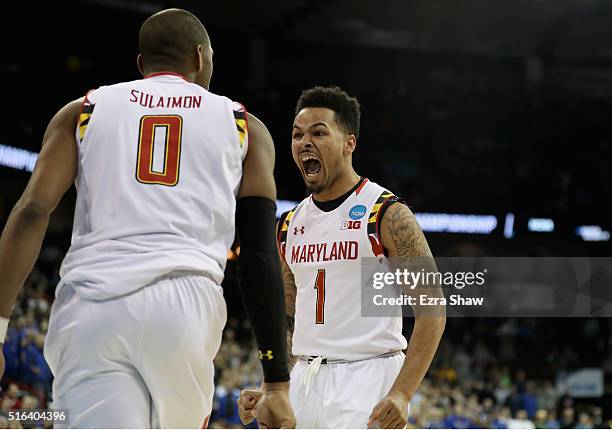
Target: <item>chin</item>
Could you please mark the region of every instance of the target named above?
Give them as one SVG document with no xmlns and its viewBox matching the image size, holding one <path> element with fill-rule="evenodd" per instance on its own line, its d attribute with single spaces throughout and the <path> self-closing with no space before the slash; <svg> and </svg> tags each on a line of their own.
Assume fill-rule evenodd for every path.
<svg viewBox="0 0 612 430">
<path fill-rule="evenodd" d="M 325 188 L 323 183 L 315 182 L 309 182 L 305 181 L 305 183 L 307 191 L 311 194 L 315 194 L 321 192 Z"/>
</svg>

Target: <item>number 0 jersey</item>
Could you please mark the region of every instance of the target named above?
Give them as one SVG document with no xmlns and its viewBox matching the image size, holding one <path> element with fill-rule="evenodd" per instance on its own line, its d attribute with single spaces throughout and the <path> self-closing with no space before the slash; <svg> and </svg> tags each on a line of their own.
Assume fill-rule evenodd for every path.
<svg viewBox="0 0 612 430">
<path fill-rule="evenodd" d="M 129 293 L 172 271 L 190 271 L 204 273 L 218 283 L 222 282 L 228 251 L 234 239 L 235 198 L 242 178 L 242 163 L 246 155 L 248 143 L 246 113 L 242 106 L 171 73 L 159 73 L 140 80 L 103 87 L 89 92 L 84 101 L 76 131 L 76 142 L 78 149 L 77 197 L 71 246 L 62 264 L 60 285 L 71 284 L 82 298 L 102 300 Z"/>
<path fill-rule="evenodd" d="M 329 212 L 319 209 L 310 197 L 306 198 L 282 220 L 278 240 L 281 254 L 294 276 L 297 289 L 295 312 L 295 322 L 292 354 L 298 356 L 321 356 L 332 359 L 357 360 L 370 358 L 406 348 L 407 344 L 402 332 L 401 308 L 395 317 L 361 317 L 362 288 L 368 288 L 374 271 L 387 272 L 391 266 L 384 254 L 379 233 L 379 216 L 381 208 L 396 197 L 380 186 L 365 179 L 359 187 L 337 208 Z M 377 259 L 378 264 L 364 266 L 364 270 L 371 271 L 362 277 L 361 258 Z"/>
</svg>

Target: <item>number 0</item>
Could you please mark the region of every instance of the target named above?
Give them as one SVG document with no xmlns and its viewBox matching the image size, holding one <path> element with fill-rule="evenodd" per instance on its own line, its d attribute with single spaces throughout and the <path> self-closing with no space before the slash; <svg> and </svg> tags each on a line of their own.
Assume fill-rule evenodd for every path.
<svg viewBox="0 0 612 430">
<path fill-rule="evenodd" d="M 157 184 L 169 186 L 174 186 L 178 183 L 181 147 L 182 131 L 182 118 L 177 115 L 158 115 L 154 116 L 143 116 L 140 122 L 140 126 L 137 161 L 136 177 L 139 182 L 146 184 Z M 154 171 L 154 146 L 156 133 L 162 133 L 165 132 L 165 143 L 163 155 L 163 170 Z"/>
<path fill-rule="evenodd" d="M 324 324 L 324 318 L 325 296 L 325 269 L 320 269 L 318 270 L 314 289 L 315 288 L 317 290 L 316 311 L 316 324 Z"/>
</svg>

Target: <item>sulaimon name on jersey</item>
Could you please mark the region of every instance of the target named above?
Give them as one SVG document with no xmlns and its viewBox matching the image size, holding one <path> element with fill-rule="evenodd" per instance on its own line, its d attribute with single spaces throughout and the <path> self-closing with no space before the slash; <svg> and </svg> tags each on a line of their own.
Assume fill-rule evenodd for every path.
<svg viewBox="0 0 612 430">
<path fill-rule="evenodd" d="M 183 108 L 187 109 L 192 108 L 200 108 L 201 104 L 201 96 L 192 96 L 190 95 L 186 96 L 172 97 L 170 96 L 162 97 L 155 95 L 146 93 L 136 90 L 130 90 L 131 95 L 129 101 L 133 103 L 137 103 L 141 106 L 149 108 Z"/>
</svg>

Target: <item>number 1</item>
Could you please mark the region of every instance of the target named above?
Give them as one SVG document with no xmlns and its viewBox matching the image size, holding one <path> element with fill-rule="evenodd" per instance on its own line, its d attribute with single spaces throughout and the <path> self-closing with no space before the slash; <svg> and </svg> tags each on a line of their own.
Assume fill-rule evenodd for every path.
<svg viewBox="0 0 612 430">
<path fill-rule="evenodd" d="M 317 290 L 316 311 L 316 324 L 324 324 L 324 317 L 325 295 L 325 269 L 320 269 L 318 270 L 314 289 L 315 288 Z"/>
</svg>

